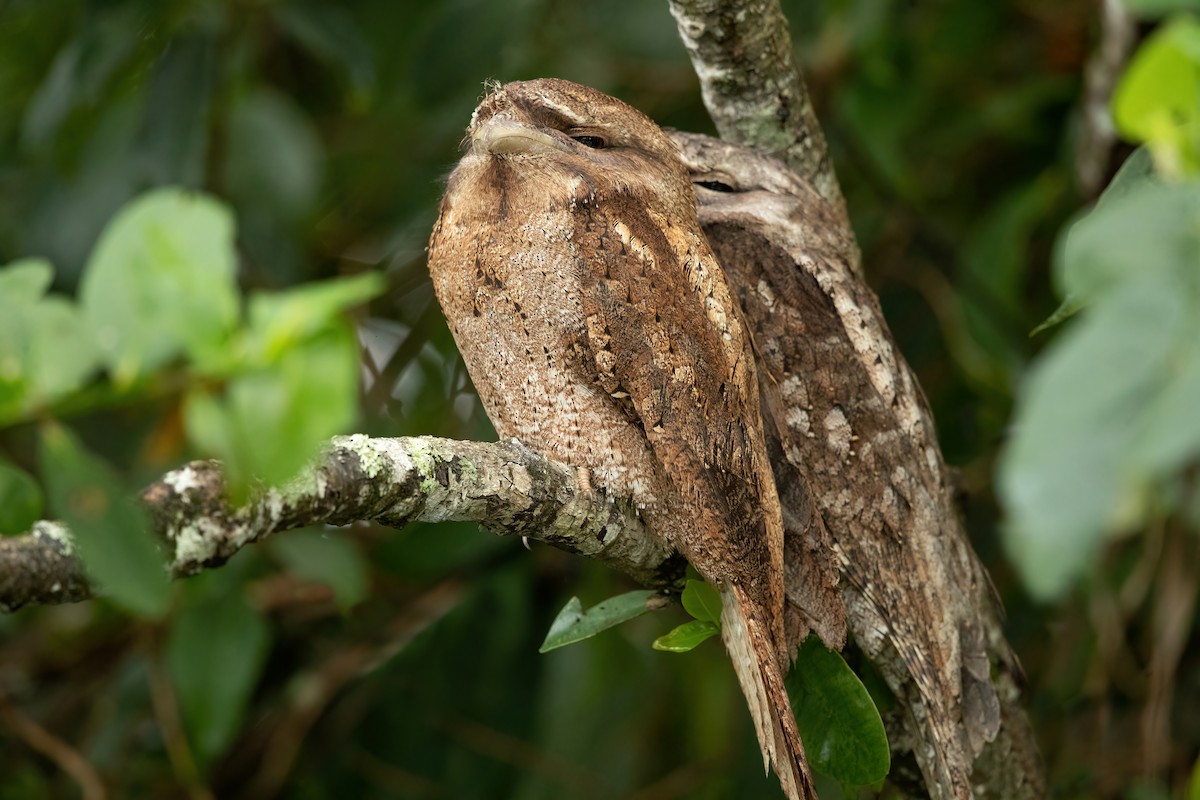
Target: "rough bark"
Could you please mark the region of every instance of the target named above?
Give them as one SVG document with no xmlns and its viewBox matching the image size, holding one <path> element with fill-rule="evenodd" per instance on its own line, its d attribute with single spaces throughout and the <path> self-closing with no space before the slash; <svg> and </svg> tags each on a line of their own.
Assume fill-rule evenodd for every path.
<svg viewBox="0 0 1200 800">
<path fill-rule="evenodd" d="M 1110 108 L 1113 91 L 1129 57 L 1137 31 L 1136 20 L 1121 0 L 1100 0 L 1100 36 L 1096 48 L 1088 60 L 1084 74 L 1084 89 L 1080 111 L 1080 125 L 1075 156 L 1076 177 L 1083 196 L 1091 199 L 1099 194 L 1106 181 L 1113 148 L 1118 140 Z"/>
<path fill-rule="evenodd" d="M 342 525 L 363 519 L 398 528 L 415 521 L 474 520 L 498 535 L 523 536 L 601 560 L 651 587 L 676 588 L 684 564 L 649 536 L 629 502 L 579 488 L 576 471 L 547 460 L 515 442 L 487 443 L 465 442 L 427 437 L 388 439 L 358 435 L 337 438 L 317 462 L 286 488 L 263 490 L 239 508 L 227 503 L 222 471 L 216 462 L 194 462 L 171 472 L 147 488 L 140 496 L 163 546 L 166 568 L 177 578 L 223 564 L 238 550 L 271 534 L 316 524 Z M 43 521 L 25 535 L 0 539 L 0 609 L 11 612 L 27 604 L 79 602 L 96 593 L 74 551 L 70 532 L 62 523 Z"/>
<path fill-rule="evenodd" d="M 701 84 L 704 101 L 722 139 L 748 145 L 784 161 L 844 215 L 844 203 L 820 125 L 794 58 L 790 33 L 778 0 L 669 0 L 670 9 Z"/>
</svg>

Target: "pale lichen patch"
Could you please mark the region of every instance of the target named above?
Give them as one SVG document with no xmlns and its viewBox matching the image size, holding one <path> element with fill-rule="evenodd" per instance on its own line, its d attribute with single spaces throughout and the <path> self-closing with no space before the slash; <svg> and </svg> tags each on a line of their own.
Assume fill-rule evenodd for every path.
<svg viewBox="0 0 1200 800">
<path fill-rule="evenodd" d="M 34 525 L 32 533 L 37 539 L 49 539 L 55 542 L 59 551 L 64 555 L 72 555 L 74 551 L 74 540 L 68 528 L 63 523 L 51 521 L 39 521 Z"/>
<path fill-rule="evenodd" d="M 283 493 L 274 489 L 269 489 L 265 495 L 262 502 L 272 520 L 277 520 L 281 518 L 286 506 L 286 500 Z"/>
<path fill-rule="evenodd" d="M 400 465 L 402 458 L 408 471 L 415 470 L 421 479 L 419 485 L 421 492 L 428 496 L 442 488 L 436 479 L 435 472 L 437 459 L 432 449 L 426 442 L 419 440 L 410 440 L 407 450 L 385 446 L 392 458 Z M 401 478 L 401 474 L 398 469 L 395 474 L 397 478 Z"/>
<path fill-rule="evenodd" d="M 811 424 L 809 414 L 807 410 L 793 406 L 788 409 L 785 420 L 788 427 L 800 433 L 807 435 L 810 433 Z"/>
<path fill-rule="evenodd" d="M 182 498 L 187 492 L 203 488 L 204 483 L 199 477 L 196 471 L 189 465 L 170 472 L 162 478 L 162 482 L 169 486 Z"/>
<path fill-rule="evenodd" d="M 339 437 L 335 440 L 337 446 L 342 447 L 358 456 L 360 467 L 367 477 L 373 479 L 380 473 L 384 466 L 384 458 L 375 440 L 364 434 L 354 434 L 349 436 Z"/>
<path fill-rule="evenodd" d="M 823 424 L 826 431 L 827 446 L 842 459 L 852 454 L 851 446 L 853 439 L 853 432 L 844 411 L 839 407 L 835 406 L 825 417 Z"/>
<path fill-rule="evenodd" d="M 215 552 L 220 530 L 219 526 L 210 519 L 201 518 L 190 524 L 179 527 L 174 533 L 175 555 L 174 560 L 176 567 L 187 565 L 198 565 L 212 558 Z"/>
</svg>

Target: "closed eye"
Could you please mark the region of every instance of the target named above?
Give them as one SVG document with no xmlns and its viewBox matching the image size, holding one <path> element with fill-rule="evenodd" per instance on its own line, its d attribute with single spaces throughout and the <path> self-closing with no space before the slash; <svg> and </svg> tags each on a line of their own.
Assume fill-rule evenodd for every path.
<svg viewBox="0 0 1200 800">
<path fill-rule="evenodd" d="M 572 136 L 571 138 L 587 147 L 594 149 L 601 149 L 605 147 L 605 141 L 602 137 L 591 135 L 581 135 L 577 136 Z"/>
</svg>

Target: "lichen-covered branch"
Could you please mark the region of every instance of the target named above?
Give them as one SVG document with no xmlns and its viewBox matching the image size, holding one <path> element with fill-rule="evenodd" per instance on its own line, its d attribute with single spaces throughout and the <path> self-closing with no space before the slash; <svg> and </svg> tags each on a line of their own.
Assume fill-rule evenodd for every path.
<svg viewBox="0 0 1200 800">
<path fill-rule="evenodd" d="M 704 101 L 722 139 L 750 146 L 783 161 L 809 182 L 838 210 L 845 208 L 821 128 L 793 56 L 791 34 L 778 0 L 669 0 L 670 9 L 701 84 Z"/>
<path fill-rule="evenodd" d="M 222 470 L 217 462 L 193 462 L 164 476 L 141 493 L 165 552 L 167 569 L 180 578 L 223 563 L 241 548 L 274 533 L 317 524 L 339 525 L 369 519 L 398 529 L 414 521 L 474 520 L 498 535 L 524 536 L 600 560 L 627 573 L 644 586 L 672 587 L 682 575 L 683 562 L 650 537 L 637 514 L 626 501 L 580 488 L 575 470 L 550 461 L 515 442 L 477 443 L 426 437 L 390 439 L 358 435 L 336 438 L 320 459 L 287 487 L 262 491 L 238 508 L 227 502 Z M 93 593 L 67 528 L 60 523 L 43 521 L 23 536 L 0 539 L 0 609 L 11 611 L 31 603 L 64 603 L 88 599 Z"/>
</svg>

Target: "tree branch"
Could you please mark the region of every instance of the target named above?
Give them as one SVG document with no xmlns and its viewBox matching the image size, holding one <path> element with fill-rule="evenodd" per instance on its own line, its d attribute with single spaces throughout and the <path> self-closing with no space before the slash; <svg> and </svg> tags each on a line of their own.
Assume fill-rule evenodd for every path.
<svg viewBox="0 0 1200 800">
<path fill-rule="evenodd" d="M 1081 115 L 1075 162 L 1076 175 L 1081 191 L 1086 198 L 1094 198 L 1103 187 L 1117 135 L 1109 108 L 1114 89 L 1123 71 L 1137 32 L 1136 22 L 1121 0 L 1100 0 L 1100 39 L 1095 50 L 1089 58 L 1084 71 L 1084 91 L 1080 109 Z"/>
<path fill-rule="evenodd" d="M 788 23 L 777 0 L 669 0 L 671 12 L 700 81 L 705 104 L 722 139 L 744 144 L 782 160 L 815 187 L 821 195 L 844 214 L 844 203 L 822 131 L 794 58 Z"/>
<path fill-rule="evenodd" d="M 263 490 L 239 508 L 227 503 L 221 466 L 215 462 L 194 462 L 171 472 L 147 488 L 140 496 L 166 553 L 167 569 L 177 578 L 221 565 L 243 547 L 274 533 L 307 526 L 373 520 L 399 529 L 414 521 L 476 521 L 497 535 L 524 536 L 608 563 L 647 587 L 674 587 L 682 576 L 683 561 L 653 539 L 628 501 L 581 489 L 574 469 L 548 460 L 515 442 L 477 443 L 426 437 L 388 439 L 358 435 L 335 438 L 320 459 L 287 487 Z M 59 522 L 41 521 L 26 535 L 0 539 L 0 609 L 10 612 L 30 603 L 64 603 L 85 600 L 95 593 L 76 554 L 69 530 Z"/>
</svg>

